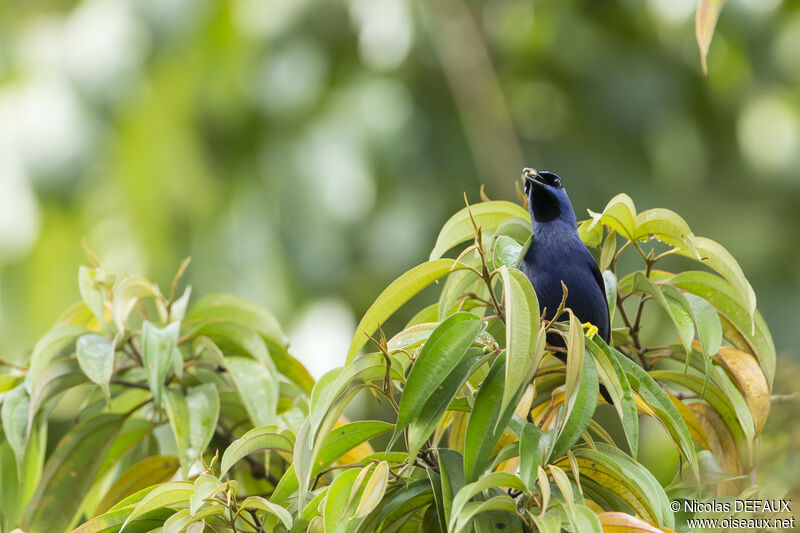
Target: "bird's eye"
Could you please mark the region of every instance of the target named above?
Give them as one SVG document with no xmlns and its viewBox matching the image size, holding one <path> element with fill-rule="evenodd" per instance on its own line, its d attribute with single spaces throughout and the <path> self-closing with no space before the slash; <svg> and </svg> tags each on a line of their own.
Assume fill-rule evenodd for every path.
<svg viewBox="0 0 800 533">
<path fill-rule="evenodd" d="M 560 179 L 559 178 L 555 178 L 553 184 L 555 187 L 560 188 L 562 187 L 562 184 Z"/>
</svg>

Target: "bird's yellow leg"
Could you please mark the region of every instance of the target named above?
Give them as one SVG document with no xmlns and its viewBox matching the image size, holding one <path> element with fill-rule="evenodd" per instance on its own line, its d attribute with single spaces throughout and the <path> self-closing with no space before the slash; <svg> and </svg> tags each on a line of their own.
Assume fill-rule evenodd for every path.
<svg viewBox="0 0 800 533">
<path fill-rule="evenodd" d="M 583 329 L 587 330 L 586 331 L 586 336 L 590 339 L 592 339 L 598 332 L 598 328 L 594 325 L 589 322 L 587 322 L 582 324 Z"/>
</svg>

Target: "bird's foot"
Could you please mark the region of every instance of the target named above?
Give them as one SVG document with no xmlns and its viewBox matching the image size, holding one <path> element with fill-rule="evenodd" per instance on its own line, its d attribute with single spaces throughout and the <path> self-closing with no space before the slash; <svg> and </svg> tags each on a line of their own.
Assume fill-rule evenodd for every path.
<svg viewBox="0 0 800 533">
<path fill-rule="evenodd" d="M 586 331 L 586 336 L 590 339 L 592 339 L 598 332 L 598 328 L 594 325 L 589 322 L 587 322 L 582 324 L 583 329 L 587 330 Z"/>
</svg>

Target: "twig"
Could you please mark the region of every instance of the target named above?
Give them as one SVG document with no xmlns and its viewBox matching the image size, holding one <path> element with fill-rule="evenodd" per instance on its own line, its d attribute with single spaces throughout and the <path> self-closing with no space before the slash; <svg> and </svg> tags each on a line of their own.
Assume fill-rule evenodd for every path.
<svg viewBox="0 0 800 533">
<path fill-rule="evenodd" d="M 631 240 L 628 240 L 616 253 L 609 265 L 609 269 L 616 274 L 616 264 L 623 251 L 629 247 L 631 243 Z"/>
<path fill-rule="evenodd" d="M 796 402 L 800 401 L 800 394 L 796 393 L 789 393 L 791 394 L 777 395 L 771 395 L 770 400 L 772 404 L 788 403 L 792 402 Z"/>
<path fill-rule="evenodd" d="M 563 313 L 568 294 L 568 290 L 566 286 L 563 281 L 561 281 L 562 291 L 562 299 L 552 319 L 545 324 L 545 330 L 550 329 L 553 324 L 558 318 Z M 543 310 L 543 314 L 547 310 Z"/>
<path fill-rule="evenodd" d="M 7 366 L 20 370 L 27 371 L 28 369 L 24 366 L 14 363 L 6 359 L 2 358 L 0 358 L 0 366 Z"/>
<path fill-rule="evenodd" d="M 167 309 L 168 313 L 171 309 L 171 306 L 174 301 L 175 296 L 178 284 L 180 281 L 188 266 L 191 261 L 191 257 L 186 257 L 181 263 L 173 279 L 169 299 L 167 305 Z"/>
<path fill-rule="evenodd" d="M 142 384 L 137 383 L 119 379 L 110 379 L 110 383 L 124 386 L 130 388 L 135 388 L 149 391 L 150 390 L 149 386 Z"/>
</svg>

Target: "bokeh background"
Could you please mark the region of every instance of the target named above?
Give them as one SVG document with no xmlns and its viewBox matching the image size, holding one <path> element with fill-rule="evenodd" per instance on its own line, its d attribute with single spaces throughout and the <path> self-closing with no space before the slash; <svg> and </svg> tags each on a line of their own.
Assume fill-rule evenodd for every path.
<svg viewBox="0 0 800 533">
<path fill-rule="evenodd" d="M 734 254 L 751 281 L 780 353 L 777 392 L 793 391 L 800 290 L 800 5 L 797 0 L 728 0 L 710 48 L 708 77 L 701 74 L 693 23 L 695 0 L 484 0 L 82 0 L 10 0 L 0 3 L 0 358 L 19 360 L 66 306 L 79 298 L 76 281 L 83 237 L 109 270 L 145 274 L 166 287 L 182 258 L 193 257 L 187 276 L 197 295 L 220 291 L 243 294 L 270 307 L 287 327 L 294 351 L 316 376 L 341 363 L 358 317 L 389 281 L 427 257 L 439 227 L 463 202 L 462 191 L 476 202 L 481 183 L 491 198 L 515 199 L 513 183 L 524 165 L 561 173 L 580 219 L 588 208 L 599 211 L 616 192 L 627 192 L 641 209 L 658 206 L 676 209 L 697 233 L 718 240 Z M 772 476 L 794 484 L 800 469 L 800 430 L 791 435 L 798 404 L 790 402 L 773 414 L 775 433 L 765 446 L 774 459 Z"/>
</svg>

